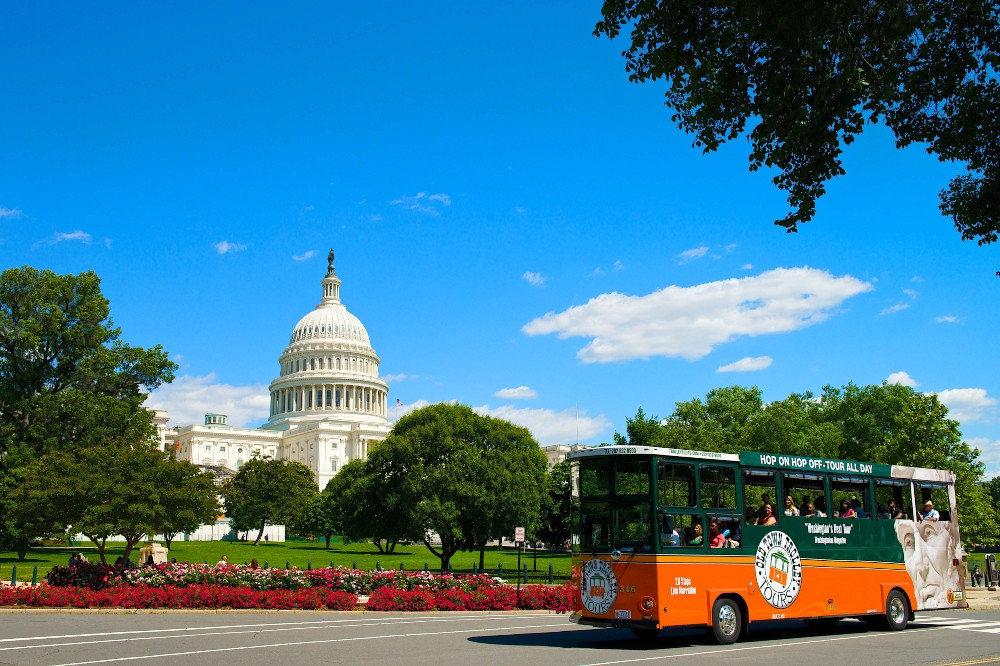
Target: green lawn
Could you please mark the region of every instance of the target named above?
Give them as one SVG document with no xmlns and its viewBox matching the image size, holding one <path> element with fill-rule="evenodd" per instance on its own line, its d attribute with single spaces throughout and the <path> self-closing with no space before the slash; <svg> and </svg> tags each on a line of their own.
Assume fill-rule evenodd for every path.
<svg viewBox="0 0 1000 666">
<path fill-rule="evenodd" d="M 311 564 L 313 568 L 335 565 L 370 570 L 380 566 L 384 569 L 398 569 L 402 563 L 406 570 L 424 569 L 425 565 L 432 571 L 438 570 L 439 562 L 424 545 L 397 546 L 396 552 L 388 554 L 379 553 L 371 543 L 344 544 L 338 540 L 333 541 L 329 550 L 325 548 L 325 541 L 291 541 L 284 543 L 262 543 L 256 547 L 251 543 L 222 541 L 204 542 L 187 542 L 175 540 L 168 555 L 180 561 L 217 563 L 224 554 L 231 563 L 248 563 L 253 558 L 272 567 L 285 567 L 286 563 L 303 569 Z M 72 551 L 80 551 L 92 562 L 99 561 L 97 551 L 90 542 L 77 543 L 73 546 L 38 548 L 29 551 L 24 562 L 19 562 L 13 551 L 0 551 L 0 579 L 9 582 L 13 573 L 12 566 L 17 565 L 17 578 L 22 581 L 31 579 L 33 567 L 37 566 L 39 581 L 53 566 L 66 564 Z M 529 567 L 529 582 L 547 582 L 550 563 L 556 582 L 569 579 L 572 562 L 568 554 L 538 550 L 537 571 L 533 570 L 531 550 L 522 553 L 521 564 Z M 489 573 L 498 574 L 498 565 L 502 564 L 504 577 L 512 581 L 516 579 L 517 551 L 509 549 L 488 548 L 486 554 L 485 565 Z M 478 565 L 478 553 L 458 552 L 452 560 L 453 572 L 458 573 L 472 573 L 474 563 Z M 124 544 L 114 543 L 105 550 L 107 559 L 110 564 L 124 552 Z M 139 556 L 137 549 L 131 554 L 134 562 Z"/>
</svg>

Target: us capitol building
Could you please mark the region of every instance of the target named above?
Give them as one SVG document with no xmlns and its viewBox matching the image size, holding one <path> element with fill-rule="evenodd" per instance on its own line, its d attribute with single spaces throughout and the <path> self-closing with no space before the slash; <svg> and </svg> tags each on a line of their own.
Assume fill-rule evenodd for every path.
<svg viewBox="0 0 1000 666">
<path fill-rule="evenodd" d="M 252 457 L 265 457 L 300 462 L 311 469 L 320 489 L 350 460 L 366 457 L 370 448 L 389 434 L 392 426 L 388 420 L 388 386 L 378 375 L 380 359 L 371 345 L 367 331 L 359 319 L 347 310 L 340 298 L 341 281 L 335 272 L 333 250 L 328 255 L 328 271 L 321 281 L 322 296 L 316 308 L 300 319 L 293 329 L 288 345 L 279 358 L 280 373 L 270 384 L 270 418 L 260 429 L 228 426 L 225 414 L 206 414 L 204 423 L 170 428 L 166 427 L 167 413 L 158 410 L 154 417 L 164 449 L 175 451 L 176 457 L 215 472 L 218 477 L 230 476 Z"/>
</svg>

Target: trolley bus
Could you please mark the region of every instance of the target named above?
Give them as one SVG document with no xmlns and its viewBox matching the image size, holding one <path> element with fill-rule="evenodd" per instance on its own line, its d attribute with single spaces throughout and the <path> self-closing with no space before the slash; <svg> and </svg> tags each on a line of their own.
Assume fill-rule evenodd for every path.
<svg viewBox="0 0 1000 666">
<path fill-rule="evenodd" d="M 704 626 L 724 645 L 738 641 L 752 621 L 799 619 L 819 626 L 852 616 L 892 630 L 904 630 L 916 609 L 965 608 L 964 571 L 955 504 L 954 474 L 949 471 L 756 452 L 732 454 L 648 447 L 606 446 L 570 453 L 573 530 L 572 543 L 576 605 L 571 621 L 602 627 L 629 627 L 638 638 L 652 639 L 665 627 Z M 926 503 L 937 512 L 936 520 L 919 519 Z"/>
</svg>

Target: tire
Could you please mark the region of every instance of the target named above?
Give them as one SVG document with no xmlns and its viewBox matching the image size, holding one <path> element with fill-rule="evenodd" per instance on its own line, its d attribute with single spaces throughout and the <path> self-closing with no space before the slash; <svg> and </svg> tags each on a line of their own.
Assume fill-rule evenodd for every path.
<svg viewBox="0 0 1000 666">
<path fill-rule="evenodd" d="M 908 598 L 900 590 L 892 590 L 888 595 L 886 601 L 885 626 L 889 631 L 901 631 L 906 628 L 909 620 L 910 610 Z"/>
<path fill-rule="evenodd" d="M 716 600 L 713 606 L 712 615 L 712 628 L 714 636 L 717 642 L 724 645 L 732 644 L 738 641 L 743 631 L 743 614 L 739 604 L 735 599 L 723 597 Z"/>
<path fill-rule="evenodd" d="M 641 628 L 633 627 L 629 628 L 637 640 L 644 643 L 650 643 L 656 640 L 660 633 L 661 630 L 649 628 Z"/>
</svg>

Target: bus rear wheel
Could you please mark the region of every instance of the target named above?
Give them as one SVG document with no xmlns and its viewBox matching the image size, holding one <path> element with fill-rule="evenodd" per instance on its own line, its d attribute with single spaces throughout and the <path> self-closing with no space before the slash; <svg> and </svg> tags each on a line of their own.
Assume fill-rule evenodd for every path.
<svg viewBox="0 0 1000 666">
<path fill-rule="evenodd" d="M 743 615 L 740 606 L 736 600 L 726 597 L 717 599 L 713 606 L 712 617 L 712 628 L 715 639 L 721 644 L 732 644 L 738 641 L 743 629 Z"/>
<path fill-rule="evenodd" d="M 900 631 L 906 628 L 908 623 L 910 611 L 908 599 L 905 594 L 898 590 L 893 590 L 887 595 L 886 603 L 885 624 L 888 629 L 892 631 Z"/>
</svg>

